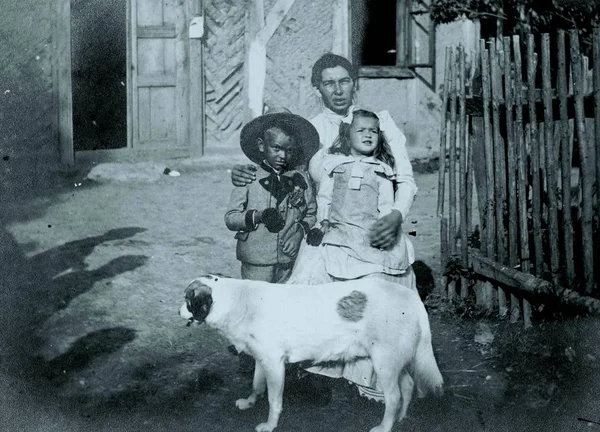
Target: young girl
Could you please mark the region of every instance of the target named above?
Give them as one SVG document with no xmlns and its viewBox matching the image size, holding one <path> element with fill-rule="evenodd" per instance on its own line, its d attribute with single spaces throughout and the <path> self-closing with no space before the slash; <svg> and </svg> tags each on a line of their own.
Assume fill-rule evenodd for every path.
<svg viewBox="0 0 600 432">
<path fill-rule="evenodd" d="M 375 113 L 364 110 L 353 111 L 353 118 L 350 124 L 344 122 L 340 126 L 340 133 L 324 160 L 322 180 L 317 197 L 317 219 L 324 234 L 323 241 L 326 272 L 334 279 L 354 279 L 370 275 L 375 275 L 392 280 L 406 272 L 414 260 L 414 252 L 411 244 L 406 235 L 400 235 L 397 242 L 391 249 L 383 250 L 370 246 L 369 229 L 377 220 L 391 211 L 394 203 L 394 175 L 393 170 L 394 160 L 388 145 L 379 129 L 379 119 Z"/>
<path fill-rule="evenodd" d="M 394 247 L 384 250 L 371 246 L 369 235 L 370 228 L 377 220 L 390 212 L 394 203 L 394 159 L 379 126 L 379 118 L 374 112 L 363 110 L 355 110 L 351 122 L 341 124 L 339 135 L 324 159 L 317 199 L 317 219 L 321 228 L 312 228 L 306 240 L 311 245 L 323 244 L 318 248 L 303 248 L 310 256 L 299 258 L 289 283 L 306 283 L 311 284 L 368 277 L 378 277 L 397 282 L 416 290 L 416 282 L 411 267 L 414 260 L 414 249 L 406 234 L 400 233 Z M 360 394 L 382 401 L 382 395 L 377 384 L 377 378 L 369 359 L 361 359 L 338 367 L 311 367 L 308 371 L 336 378 L 343 377 L 358 385 Z"/>
</svg>

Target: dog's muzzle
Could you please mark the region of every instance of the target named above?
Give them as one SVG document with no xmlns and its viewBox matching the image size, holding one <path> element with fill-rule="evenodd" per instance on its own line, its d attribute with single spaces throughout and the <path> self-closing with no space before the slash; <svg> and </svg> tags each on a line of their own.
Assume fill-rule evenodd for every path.
<svg viewBox="0 0 600 432">
<path fill-rule="evenodd" d="M 204 322 L 210 311 L 212 304 L 212 291 L 210 287 L 196 280 L 191 283 L 185 290 L 185 304 L 181 306 L 180 313 L 181 316 L 188 319 L 188 325 L 195 321 L 200 323 Z"/>
</svg>

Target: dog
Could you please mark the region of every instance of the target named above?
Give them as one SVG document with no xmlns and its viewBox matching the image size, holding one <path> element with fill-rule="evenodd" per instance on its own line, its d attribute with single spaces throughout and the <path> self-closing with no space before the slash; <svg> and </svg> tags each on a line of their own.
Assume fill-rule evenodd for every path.
<svg viewBox="0 0 600 432">
<path fill-rule="evenodd" d="M 258 281 L 233 279 L 218 275 L 206 275 L 192 281 L 185 290 L 185 302 L 180 309 L 181 316 L 192 321 L 205 322 L 222 333 L 240 352 L 249 352 L 256 360 L 252 391 L 248 398 L 238 399 L 235 404 L 241 410 L 250 409 L 268 389 L 269 414 L 267 421 L 258 425 L 255 430 L 259 432 L 269 432 L 276 428 L 282 409 L 285 363 L 308 362 L 314 365 L 326 362 L 347 362 L 360 358 L 370 358 L 383 389 L 385 408 L 382 423 L 369 432 L 389 432 L 396 420 L 400 421 L 405 417 L 415 386 L 420 397 L 432 392 L 440 397 L 443 393 L 443 380 L 433 353 L 428 315 L 418 293 L 398 284 L 381 279 L 362 279 L 316 285 L 297 285 L 275 284 Z"/>
</svg>

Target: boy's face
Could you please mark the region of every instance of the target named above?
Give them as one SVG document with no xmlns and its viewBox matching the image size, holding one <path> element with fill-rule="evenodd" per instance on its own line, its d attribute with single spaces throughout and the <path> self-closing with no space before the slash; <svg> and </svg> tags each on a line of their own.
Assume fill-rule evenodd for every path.
<svg viewBox="0 0 600 432">
<path fill-rule="evenodd" d="M 274 127 L 265 131 L 265 139 L 259 139 L 258 145 L 259 149 L 263 154 L 266 161 L 271 167 L 279 171 L 285 168 L 290 163 L 298 149 L 296 140 L 278 128 Z"/>
</svg>

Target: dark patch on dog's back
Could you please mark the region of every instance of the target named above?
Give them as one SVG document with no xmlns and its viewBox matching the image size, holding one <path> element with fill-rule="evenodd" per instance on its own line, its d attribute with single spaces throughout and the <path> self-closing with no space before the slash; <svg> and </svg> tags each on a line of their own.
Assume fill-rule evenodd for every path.
<svg viewBox="0 0 600 432">
<path fill-rule="evenodd" d="M 342 297 L 337 304 L 337 312 L 342 319 L 353 322 L 359 322 L 363 317 L 367 302 L 367 296 L 362 292 L 354 290 L 347 296 Z"/>
</svg>

